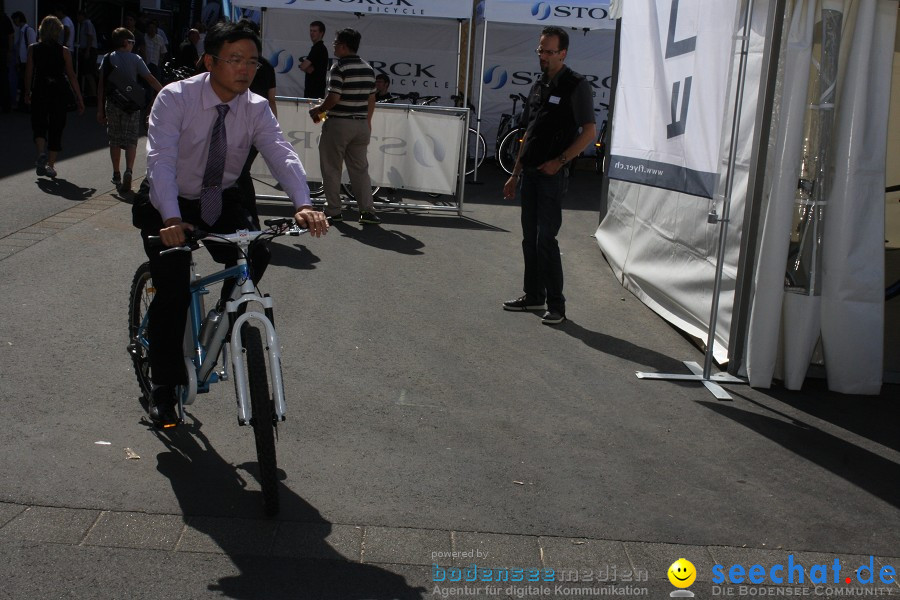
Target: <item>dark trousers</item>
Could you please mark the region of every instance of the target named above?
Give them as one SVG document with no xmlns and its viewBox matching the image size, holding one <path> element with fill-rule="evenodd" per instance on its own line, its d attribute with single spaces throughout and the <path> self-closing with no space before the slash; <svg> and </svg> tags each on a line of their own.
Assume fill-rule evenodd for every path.
<svg viewBox="0 0 900 600">
<path fill-rule="evenodd" d="M 548 176 L 533 168 L 525 168 L 520 179 L 520 195 L 522 204 L 521 221 L 523 233 L 522 246 L 525 266 L 523 291 L 531 299 L 539 301 L 546 299 L 548 309 L 565 315 L 565 299 L 563 295 L 563 274 L 559 247 L 556 238 L 562 222 L 561 202 L 567 188 L 567 169 L 562 169 L 554 175 Z"/>
<path fill-rule="evenodd" d="M 31 121 L 34 139 L 41 138 L 47 140 L 46 150 L 57 152 L 62 150 L 61 143 L 62 133 L 65 127 L 67 119 L 65 100 L 53 92 L 41 91 L 33 93 L 31 107 Z"/>
<path fill-rule="evenodd" d="M 187 383 L 183 349 L 183 343 L 187 314 L 190 303 L 190 253 L 176 252 L 161 256 L 159 254 L 165 247 L 147 245 L 147 236 L 158 235 L 163 224 L 158 212 L 154 210 L 141 229 L 145 251 L 150 261 L 152 279 L 156 292 L 148 310 L 148 332 L 151 342 L 149 354 L 152 380 L 155 385 L 178 385 Z M 190 223 L 203 230 L 216 233 L 233 233 L 238 229 L 252 229 L 249 216 L 241 205 L 240 196 L 236 188 L 226 190 L 223 199 L 223 211 L 216 223 L 210 226 L 201 219 L 199 200 L 178 199 L 183 221 Z M 270 259 L 270 253 L 264 244 L 256 244 L 250 249 L 251 276 L 255 284 L 260 280 Z M 215 261 L 230 266 L 235 265 L 239 251 L 235 246 L 210 243 L 206 246 Z M 229 296 L 234 282 L 225 281 L 222 293 L 224 298 Z"/>
</svg>

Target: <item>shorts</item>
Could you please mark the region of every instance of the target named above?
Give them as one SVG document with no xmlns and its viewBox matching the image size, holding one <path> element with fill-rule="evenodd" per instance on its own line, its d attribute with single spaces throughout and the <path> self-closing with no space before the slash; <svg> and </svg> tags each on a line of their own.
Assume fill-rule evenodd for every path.
<svg viewBox="0 0 900 600">
<path fill-rule="evenodd" d="M 140 131 L 140 125 L 141 111 L 127 112 L 123 110 L 108 100 L 105 104 L 105 109 L 107 120 L 107 133 L 110 146 L 118 146 L 124 149 L 131 146 L 136 146 Z"/>
</svg>

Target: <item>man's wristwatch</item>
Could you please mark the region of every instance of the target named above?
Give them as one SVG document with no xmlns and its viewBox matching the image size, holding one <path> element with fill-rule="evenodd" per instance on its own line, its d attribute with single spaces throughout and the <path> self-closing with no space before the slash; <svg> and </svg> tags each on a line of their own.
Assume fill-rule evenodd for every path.
<svg viewBox="0 0 900 600">
<path fill-rule="evenodd" d="M 556 159 L 562 164 L 560 165 L 565 165 L 568 161 L 568 160 L 565 155 L 566 154 L 562 154 Z"/>
</svg>

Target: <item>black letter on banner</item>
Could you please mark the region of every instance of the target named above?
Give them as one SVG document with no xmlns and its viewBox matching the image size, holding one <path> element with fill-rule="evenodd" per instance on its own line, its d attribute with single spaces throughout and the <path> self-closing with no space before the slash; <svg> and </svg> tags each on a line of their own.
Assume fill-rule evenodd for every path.
<svg viewBox="0 0 900 600">
<path fill-rule="evenodd" d="M 665 58 L 667 59 L 689 53 L 695 51 L 696 39 L 696 35 L 676 42 L 674 39 L 677 20 L 678 8 L 679 0 L 672 0 L 672 4 L 670 16 Z"/>
<path fill-rule="evenodd" d="M 678 104 L 678 98 L 681 82 L 675 82 L 673 86 L 671 105 L 671 116 L 672 122 L 667 125 L 667 138 L 669 139 L 684 134 L 686 129 L 686 122 L 688 111 L 692 80 L 692 76 L 685 79 L 684 95 L 683 93 L 680 119 L 675 118 Z"/>
</svg>

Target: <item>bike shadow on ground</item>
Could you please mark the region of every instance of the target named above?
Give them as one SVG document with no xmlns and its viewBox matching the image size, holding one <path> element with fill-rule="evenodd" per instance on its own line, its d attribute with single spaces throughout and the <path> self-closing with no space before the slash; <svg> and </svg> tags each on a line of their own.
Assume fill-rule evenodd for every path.
<svg viewBox="0 0 900 600">
<path fill-rule="evenodd" d="M 312 253 L 305 245 L 297 243 L 291 244 L 285 243 L 277 244 L 278 243 L 269 245 L 271 255 L 270 266 L 284 266 L 299 270 L 313 270 L 321 260 L 318 256 Z M 287 237 L 282 239 L 287 240 L 292 239 Z"/>
<path fill-rule="evenodd" d="M 181 541 L 181 548 L 186 551 L 213 552 L 223 551 L 231 563 L 222 577 L 207 586 L 207 591 L 238 599 L 293 600 L 297 598 L 320 598 L 325 600 L 384 599 L 422 599 L 426 588 L 411 588 L 404 577 L 372 565 L 358 564 L 362 531 L 345 525 L 337 538 L 355 529 L 360 539 L 335 543 L 344 549 L 344 555 L 327 541 L 334 529 L 318 510 L 285 485 L 280 485 L 281 515 L 290 515 L 290 521 L 283 517 L 268 519 L 263 517 L 262 492 L 248 490 L 248 484 L 259 475 L 255 462 L 236 465 L 226 462 L 202 432 L 202 423 L 189 413 L 186 424 L 171 430 L 154 430 L 168 450 L 157 455 L 157 470 L 170 481 L 188 528 Z M 357 555 L 345 556 L 350 549 Z"/>
<path fill-rule="evenodd" d="M 73 183 L 61 178 L 41 178 L 36 181 L 37 185 L 44 193 L 61 197 L 61 198 L 74 201 L 83 201 L 92 197 L 97 192 L 96 188 L 86 188 L 80 187 Z"/>
</svg>

